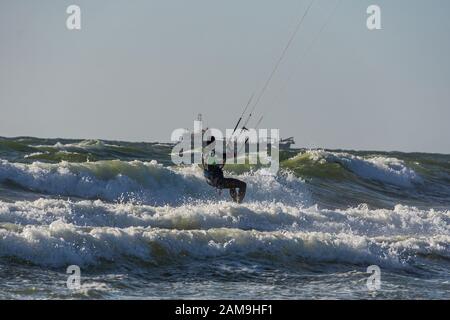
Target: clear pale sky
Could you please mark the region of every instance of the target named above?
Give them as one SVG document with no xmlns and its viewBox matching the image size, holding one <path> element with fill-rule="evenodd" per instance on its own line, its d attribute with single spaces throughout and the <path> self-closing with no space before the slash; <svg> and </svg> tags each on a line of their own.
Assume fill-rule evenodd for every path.
<svg viewBox="0 0 450 320">
<path fill-rule="evenodd" d="M 96 0 L 50 1 L 0 0 L 0 136 L 23 136 L 112 139 L 135 141 L 169 141 L 172 130 L 181 127 L 191 128 L 198 112 L 203 113 L 207 125 L 223 129 L 233 127 L 251 93 L 260 90 L 310 0 L 189 0 Z M 415 0 L 344 0 L 311 50 L 306 50 L 326 20 L 337 0 L 317 0 L 257 109 L 256 121 L 260 114 L 265 114 L 263 128 L 280 128 L 282 137 L 296 136 L 297 146 L 352 149 L 416 151 L 450 153 L 450 0 L 419 1 Z M 366 27 L 366 9 L 371 4 L 378 4 L 382 10 L 382 31 L 369 31 Z M 72 4 L 81 6 L 82 31 L 69 31 L 66 27 L 66 7 Z"/>
</svg>

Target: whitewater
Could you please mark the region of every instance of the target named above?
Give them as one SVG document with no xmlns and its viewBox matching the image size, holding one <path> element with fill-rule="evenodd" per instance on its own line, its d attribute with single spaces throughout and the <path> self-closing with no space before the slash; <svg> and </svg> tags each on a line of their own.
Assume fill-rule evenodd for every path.
<svg viewBox="0 0 450 320">
<path fill-rule="evenodd" d="M 263 168 L 240 165 L 226 167 L 227 174 L 245 181 L 249 187 L 243 204 L 232 203 L 227 192 L 221 193 L 207 185 L 198 166 L 174 166 L 170 160 L 171 145 L 160 143 L 139 143 L 92 140 L 43 139 L 25 137 L 21 138 L 0 138 L 0 298 L 63 298 L 174 298 L 279 299 L 428 298 L 435 299 L 450 298 L 450 155 L 412 153 L 300 149 L 281 152 L 280 172 L 275 177 Z M 376 293 L 366 287 L 367 266 L 380 266 L 382 286 Z M 81 268 L 81 289 L 68 290 L 66 269 L 71 264 Z"/>
</svg>

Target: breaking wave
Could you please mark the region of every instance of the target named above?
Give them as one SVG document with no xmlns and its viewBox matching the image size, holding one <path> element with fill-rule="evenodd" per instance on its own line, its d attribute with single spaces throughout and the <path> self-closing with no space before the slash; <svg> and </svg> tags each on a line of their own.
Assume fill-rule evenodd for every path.
<svg viewBox="0 0 450 320">
<path fill-rule="evenodd" d="M 450 211 L 421 210 L 399 205 L 392 210 L 383 209 L 371 210 L 364 206 L 342 210 L 320 210 L 315 206 L 302 208 L 276 203 L 253 203 L 239 205 L 228 202 L 189 204 L 177 207 L 157 207 L 129 203 L 115 204 L 86 200 L 77 202 L 49 199 L 41 199 L 32 202 L 0 203 L 0 256 L 18 258 L 38 265 L 61 266 L 73 263 L 83 265 L 132 260 L 155 264 L 165 264 L 187 259 L 201 259 L 226 256 L 244 256 L 248 259 L 268 261 L 272 263 L 298 263 L 302 261 L 362 264 L 373 263 L 392 268 L 409 268 L 423 257 L 427 259 L 450 259 Z"/>
<path fill-rule="evenodd" d="M 111 268 L 129 266 L 139 271 L 149 267 L 195 265 L 200 262 L 200 270 L 208 267 L 214 258 L 244 268 L 248 264 L 284 270 L 325 268 L 352 270 L 374 264 L 394 272 L 411 272 L 420 276 L 434 272 L 443 275 L 450 267 L 450 157 L 440 155 L 312 150 L 285 151 L 281 155 L 280 170 L 277 175 L 269 174 L 266 170 L 245 165 L 226 167 L 226 175 L 246 181 L 248 189 L 244 204 L 233 203 L 225 190 L 221 194 L 206 184 L 200 166 L 174 166 L 170 161 L 171 146 L 166 144 L 124 143 L 93 140 L 70 140 L 21 138 L 0 140 L 0 262 L 53 267 L 63 267 L 71 264 Z"/>
<path fill-rule="evenodd" d="M 410 187 L 414 184 L 419 184 L 424 181 L 414 170 L 410 168 L 401 160 L 392 157 L 376 156 L 369 156 L 363 157 L 341 152 L 329 152 L 321 150 L 312 150 L 297 155 L 287 161 L 287 164 L 300 166 L 304 166 L 311 162 L 318 167 L 322 166 L 327 166 L 332 176 L 336 176 L 341 167 L 364 179 L 377 181 L 403 187 Z M 336 164 L 340 165 L 338 167 L 334 166 Z M 319 172 L 321 168 L 316 168 Z M 344 177 L 344 172 L 340 174 Z M 333 168 L 335 172 L 333 173 Z"/>
<path fill-rule="evenodd" d="M 129 162 L 117 160 L 79 163 L 62 162 L 57 164 L 52 164 L 37 162 L 31 164 L 11 163 L 5 160 L 0 160 L 0 182 L 9 182 L 28 190 L 41 193 L 60 196 L 69 196 L 92 199 L 117 200 L 137 200 L 158 205 L 182 203 L 188 200 L 195 200 L 224 198 L 205 183 L 202 172 L 198 166 L 191 166 L 179 168 L 173 168 L 165 167 L 155 161 L 148 162 L 134 161 Z M 247 199 L 252 200 L 283 201 L 294 202 L 303 201 L 307 192 L 303 182 L 291 174 L 277 176 L 267 175 L 263 169 L 251 174 L 246 172 L 245 176 L 250 193 Z"/>
</svg>

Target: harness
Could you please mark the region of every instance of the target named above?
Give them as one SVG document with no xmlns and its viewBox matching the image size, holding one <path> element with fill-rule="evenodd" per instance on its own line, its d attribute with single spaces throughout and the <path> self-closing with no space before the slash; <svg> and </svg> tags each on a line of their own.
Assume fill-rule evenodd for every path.
<svg viewBox="0 0 450 320">
<path fill-rule="evenodd" d="M 223 178 L 223 173 L 221 169 L 216 165 L 207 165 L 203 172 L 204 176 L 205 177 L 208 184 L 218 189 L 222 189 L 221 183 L 220 183 Z"/>
<path fill-rule="evenodd" d="M 209 185 L 217 189 L 220 194 L 223 188 L 222 181 L 224 178 L 222 168 L 217 164 L 215 150 L 213 149 L 208 153 L 204 154 L 203 159 L 203 167 L 204 169 L 203 173 L 206 180 Z"/>
</svg>

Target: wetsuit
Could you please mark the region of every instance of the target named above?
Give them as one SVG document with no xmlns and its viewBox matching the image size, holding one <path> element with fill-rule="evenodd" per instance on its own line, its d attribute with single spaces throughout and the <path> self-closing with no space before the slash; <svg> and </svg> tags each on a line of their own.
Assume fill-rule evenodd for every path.
<svg viewBox="0 0 450 320">
<path fill-rule="evenodd" d="M 206 179 L 208 184 L 216 188 L 221 189 L 230 189 L 230 194 L 233 200 L 239 203 L 243 201 L 246 191 L 246 183 L 237 179 L 229 178 L 224 178 L 223 172 L 223 168 L 225 164 L 226 155 L 224 154 L 223 164 L 216 164 L 213 160 L 212 162 L 208 160 L 208 156 L 202 158 L 202 162 L 204 171 L 204 175 Z M 236 189 L 240 189 L 237 193 Z"/>
</svg>

